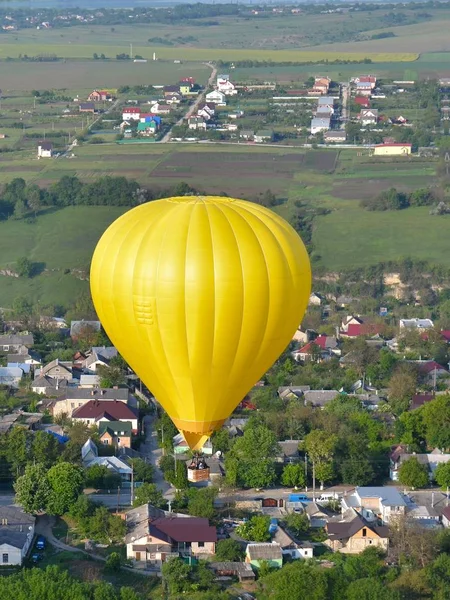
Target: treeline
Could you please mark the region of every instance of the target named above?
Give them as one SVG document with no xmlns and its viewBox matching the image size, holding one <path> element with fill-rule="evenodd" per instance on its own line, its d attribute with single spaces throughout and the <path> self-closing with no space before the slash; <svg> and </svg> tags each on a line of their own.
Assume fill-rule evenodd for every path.
<svg viewBox="0 0 450 600">
<path fill-rule="evenodd" d="M 411 206 L 427 206 L 435 204 L 437 200 L 435 192 L 427 188 L 421 188 L 409 193 L 401 192 L 393 187 L 382 192 L 373 198 L 361 200 L 360 206 L 367 210 L 372 211 L 403 210 Z"/>
<path fill-rule="evenodd" d="M 331 64 L 371 64 L 372 60 L 369 58 L 365 58 L 360 60 L 340 60 L 342 59 L 330 60 L 326 59 L 315 61 L 281 61 L 283 62 L 266 60 L 262 61 L 254 60 L 226 61 L 219 60 L 216 64 L 220 67 L 228 67 L 232 66 L 246 68 L 263 67 L 290 66 L 318 65 Z"/>
<path fill-rule="evenodd" d="M 36 214 L 41 208 L 53 206 L 60 207 L 81 205 L 100 206 L 117 206 L 132 207 L 156 199 L 171 196 L 180 196 L 201 193 L 182 181 L 170 189 L 153 189 L 141 188 L 138 182 L 122 177 L 115 177 L 105 176 L 88 183 L 82 182 L 77 176 L 63 176 L 59 181 L 47 188 L 40 188 L 35 184 L 27 184 L 23 178 L 15 178 L 5 186 L 0 196 L 0 221 L 10 218 L 21 219 L 28 216 L 32 213 Z"/>
</svg>

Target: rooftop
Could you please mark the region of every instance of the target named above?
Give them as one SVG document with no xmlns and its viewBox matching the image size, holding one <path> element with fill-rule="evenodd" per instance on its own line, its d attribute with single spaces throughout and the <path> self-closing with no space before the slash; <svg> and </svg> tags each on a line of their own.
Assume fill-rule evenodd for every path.
<svg viewBox="0 0 450 600">
<path fill-rule="evenodd" d="M 356 487 L 355 493 L 362 499 L 375 498 L 379 498 L 384 506 L 407 506 L 402 496 L 395 487 L 383 486 L 376 486 L 374 487 Z"/>
<path fill-rule="evenodd" d="M 103 417 L 107 418 L 110 421 L 134 420 L 138 418 L 138 414 L 125 403 L 117 400 L 111 401 L 106 401 L 92 400 L 73 411 L 72 416 L 73 419 L 93 419 L 97 420 Z"/>
<path fill-rule="evenodd" d="M 282 560 L 282 551 L 281 546 L 277 543 L 251 543 L 247 545 L 246 552 L 250 560 Z"/>
<path fill-rule="evenodd" d="M 193 517 L 189 518 L 167 517 L 162 517 L 156 519 L 150 523 L 149 530 L 150 535 L 171 543 L 184 542 L 217 542 L 217 537 L 216 528 L 210 525 L 208 519 Z"/>
</svg>

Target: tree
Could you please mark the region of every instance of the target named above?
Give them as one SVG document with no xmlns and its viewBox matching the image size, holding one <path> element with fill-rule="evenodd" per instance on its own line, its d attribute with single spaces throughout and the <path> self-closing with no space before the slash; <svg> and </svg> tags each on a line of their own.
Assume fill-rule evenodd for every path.
<svg viewBox="0 0 450 600">
<path fill-rule="evenodd" d="M 19 220 L 23 218 L 27 213 L 27 207 L 25 201 L 21 199 L 19 199 L 15 204 L 14 208 L 14 212 L 13 214 L 15 219 Z"/>
<path fill-rule="evenodd" d="M 401 368 L 397 368 L 393 374 L 389 382 L 389 401 L 392 406 L 394 413 L 398 415 L 407 410 L 411 401 L 412 397 L 415 393 L 417 385 L 417 372 L 413 369 L 403 365 Z"/>
<path fill-rule="evenodd" d="M 259 461 L 263 460 L 274 459 L 279 449 L 275 434 L 267 427 L 259 422 L 253 423 L 249 422 L 244 431 L 244 435 L 235 442 L 233 449 L 233 453 L 248 460 L 254 460 Z"/>
<path fill-rule="evenodd" d="M 239 479 L 245 487 L 261 489 L 271 486 L 276 481 L 276 473 L 273 461 L 265 459 L 267 460 L 255 461 L 241 461 L 239 464 Z"/>
<path fill-rule="evenodd" d="M 435 447 L 443 449 L 450 448 L 450 395 L 439 395 L 432 401 L 424 405 L 421 409 L 422 418 L 425 429 L 425 436 L 427 443 L 430 447 Z"/>
<path fill-rule="evenodd" d="M 402 463 L 400 467 L 398 476 L 401 484 L 414 488 L 421 488 L 426 487 L 429 483 L 428 471 L 426 466 L 420 463 L 416 457 L 411 457 Z"/>
<path fill-rule="evenodd" d="M 309 457 L 312 461 L 316 476 L 321 483 L 321 488 L 325 482 L 333 478 L 333 457 L 337 441 L 337 436 L 318 429 L 310 432 L 305 438 L 305 447 Z"/>
<path fill-rule="evenodd" d="M 286 517 L 285 522 L 288 529 L 293 532 L 296 536 L 300 536 L 308 531 L 310 527 L 308 518 L 305 513 L 301 513 L 291 512 Z"/>
<path fill-rule="evenodd" d="M 436 469 L 434 473 L 434 477 L 439 486 L 444 489 L 450 487 L 450 462 L 442 463 L 438 464 Z"/>
<path fill-rule="evenodd" d="M 381 579 L 371 578 L 362 578 L 355 581 L 351 582 L 347 590 L 347 594 L 346 596 L 347 600 L 400 600 L 400 595 L 397 591 L 389 589 Z"/>
<path fill-rule="evenodd" d="M 112 552 L 108 557 L 105 563 L 105 570 L 111 572 L 116 572 L 120 570 L 121 564 L 121 558 L 120 554 L 116 552 Z"/>
<path fill-rule="evenodd" d="M 269 595 L 272 600 L 323 600 L 330 597 L 328 593 L 328 583 L 326 570 L 308 562 L 299 560 L 286 565 L 280 570 L 267 575 L 262 582 L 262 586 L 266 596 Z M 340 595 L 336 598 L 341 598 L 344 596 Z"/>
<path fill-rule="evenodd" d="M 202 517 L 212 519 L 215 513 L 214 508 L 214 501 L 219 491 L 215 488 L 205 488 L 199 489 L 193 488 L 188 491 L 188 511 L 191 516 Z"/>
<path fill-rule="evenodd" d="M 29 300 L 25 297 L 16 297 L 13 302 L 12 306 L 14 315 L 21 319 L 27 319 L 32 315 L 33 306 Z"/>
<path fill-rule="evenodd" d="M 126 378 L 123 369 L 118 366 L 113 366 L 99 365 L 97 368 L 97 372 L 100 378 L 100 383 L 101 387 L 106 388 L 111 388 L 115 386 L 119 386 L 126 383 Z"/>
<path fill-rule="evenodd" d="M 110 544 L 116 541 L 119 542 L 121 541 L 126 532 L 126 523 L 121 518 L 110 513 L 106 507 L 102 506 L 96 508 L 93 515 L 89 519 L 85 519 L 84 523 L 85 529 L 85 534 L 89 536 L 90 538 L 100 542 L 109 542 Z"/>
<path fill-rule="evenodd" d="M 188 564 L 184 562 L 179 558 L 173 557 L 162 564 L 162 578 L 164 583 L 167 587 L 170 594 L 180 594 L 189 590 L 190 585 L 189 580 L 191 568 Z"/>
<path fill-rule="evenodd" d="M 52 489 L 47 506 L 47 510 L 50 514 L 57 515 L 61 515 L 67 512 L 75 503 L 83 488 L 84 480 L 83 472 L 81 468 L 66 462 L 60 462 L 53 466 L 48 472 L 48 480 Z"/>
<path fill-rule="evenodd" d="M 158 508 L 164 507 L 166 503 L 162 494 L 155 484 L 149 483 L 144 483 L 141 487 L 136 488 L 134 496 L 133 506 L 140 506 L 149 503 Z"/>
<path fill-rule="evenodd" d="M 134 481 L 138 482 L 151 483 L 153 480 L 154 475 L 154 471 L 153 466 L 149 463 L 140 458 L 129 459 L 129 462 L 132 467 L 134 471 Z"/>
<path fill-rule="evenodd" d="M 44 431 L 37 431 L 34 435 L 32 443 L 32 454 L 35 461 L 44 465 L 45 467 L 50 468 L 57 460 L 60 454 L 60 450 L 58 440 L 51 434 Z"/>
<path fill-rule="evenodd" d="M 26 257 L 22 257 L 17 260 L 16 267 L 17 274 L 21 277 L 28 278 L 32 277 L 33 271 L 33 263 Z"/>
<path fill-rule="evenodd" d="M 26 188 L 25 192 L 29 208 L 34 212 L 36 218 L 37 211 L 41 208 L 41 189 L 35 184 L 31 184 Z"/>
<path fill-rule="evenodd" d="M 348 459 L 343 461 L 341 465 L 341 470 L 343 482 L 353 485 L 364 486 L 372 482 L 375 476 L 374 471 L 368 458 L 361 455 L 359 456 L 352 456 Z"/>
<path fill-rule="evenodd" d="M 244 557 L 244 553 L 241 545 L 235 540 L 231 538 L 219 540 L 216 545 L 216 553 L 215 557 L 217 561 L 225 561 L 238 562 L 242 561 Z"/>
<path fill-rule="evenodd" d="M 24 427 L 14 427 L 8 434 L 6 439 L 5 452 L 6 457 L 11 466 L 12 472 L 16 476 L 23 472 L 29 459 L 28 450 L 30 439 L 30 434 Z"/>
<path fill-rule="evenodd" d="M 22 506 L 26 512 L 37 513 L 46 510 L 47 505 L 52 492 L 51 486 L 47 476 L 48 470 L 44 465 L 31 463 L 26 466 L 24 474 L 18 478 L 14 485 L 14 489 L 16 493 L 16 502 Z"/>
<path fill-rule="evenodd" d="M 282 485 L 290 487 L 304 487 L 306 483 L 305 473 L 303 464 L 287 464 L 284 468 L 282 473 L 281 480 Z"/>
<path fill-rule="evenodd" d="M 253 516 L 253 517 L 239 526 L 236 530 L 239 536 L 246 540 L 254 542 L 263 542 L 270 541 L 271 537 L 269 531 L 270 517 L 266 516 Z"/>
<path fill-rule="evenodd" d="M 225 454 L 230 448 L 231 444 L 229 432 L 225 427 L 214 433 L 211 439 L 212 444 L 215 452 L 219 451 Z"/>
</svg>

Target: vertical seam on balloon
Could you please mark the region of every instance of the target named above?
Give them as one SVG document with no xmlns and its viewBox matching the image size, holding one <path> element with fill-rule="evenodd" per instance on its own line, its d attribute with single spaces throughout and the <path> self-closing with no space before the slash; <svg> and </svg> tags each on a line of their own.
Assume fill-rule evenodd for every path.
<svg viewBox="0 0 450 600">
<path fill-rule="evenodd" d="M 213 287 L 212 285 L 213 295 L 212 301 L 213 317 L 212 342 L 211 346 L 212 348 L 212 355 L 211 360 L 212 368 L 214 365 L 214 354 L 216 335 L 216 331 L 217 327 L 216 318 L 217 313 L 216 308 L 216 298 L 217 294 L 216 289 L 216 263 L 214 251 L 213 232 L 212 223 L 210 217 L 210 213 L 214 208 L 215 205 L 209 205 L 203 204 L 204 208 L 206 212 L 210 235 L 210 247 L 212 259 L 212 268 L 213 270 L 212 275 Z M 209 383 L 208 387 L 210 388 L 212 378 L 210 373 Z"/>
<path fill-rule="evenodd" d="M 188 371 L 191 372 L 191 364 L 190 349 L 188 337 L 188 324 L 187 322 L 188 318 L 186 301 L 187 297 L 186 290 L 187 265 L 188 261 L 188 248 L 189 238 L 192 222 L 193 212 L 197 203 L 195 201 L 189 214 L 189 220 L 187 228 L 186 237 L 186 242 L 184 246 L 184 266 L 183 289 L 184 324 L 184 333 L 186 352 L 187 357 Z M 192 378 L 190 378 L 190 384 L 192 397 L 194 397 L 193 390 L 193 385 Z M 194 400 L 194 414 L 196 417 L 195 406 L 195 397 Z"/>
</svg>

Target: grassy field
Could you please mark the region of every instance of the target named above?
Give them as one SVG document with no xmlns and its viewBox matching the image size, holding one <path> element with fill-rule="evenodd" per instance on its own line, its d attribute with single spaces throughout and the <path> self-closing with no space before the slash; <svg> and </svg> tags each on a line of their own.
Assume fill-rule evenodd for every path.
<svg viewBox="0 0 450 600">
<path fill-rule="evenodd" d="M 50 89 L 70 89 L 71 93 L 104 88 L 108 89 L 126 85 L 158 85 L 173 84 L 179 81 L 182 77 L 191 76 L 202 85 L 206 83 L 211 71 L 208 67 L 200 63 L 185 62 L 182 64 L 160 61 L 144 63 L 134 63 L 127 61 L 72 60 L 65 62 L 51 62 L 35 63 L 19 61 L 10 62 L 0 61 L 0 79 L 2 83 L 3 95 L 11 90 L 24 91 Z"/>
</svg>

